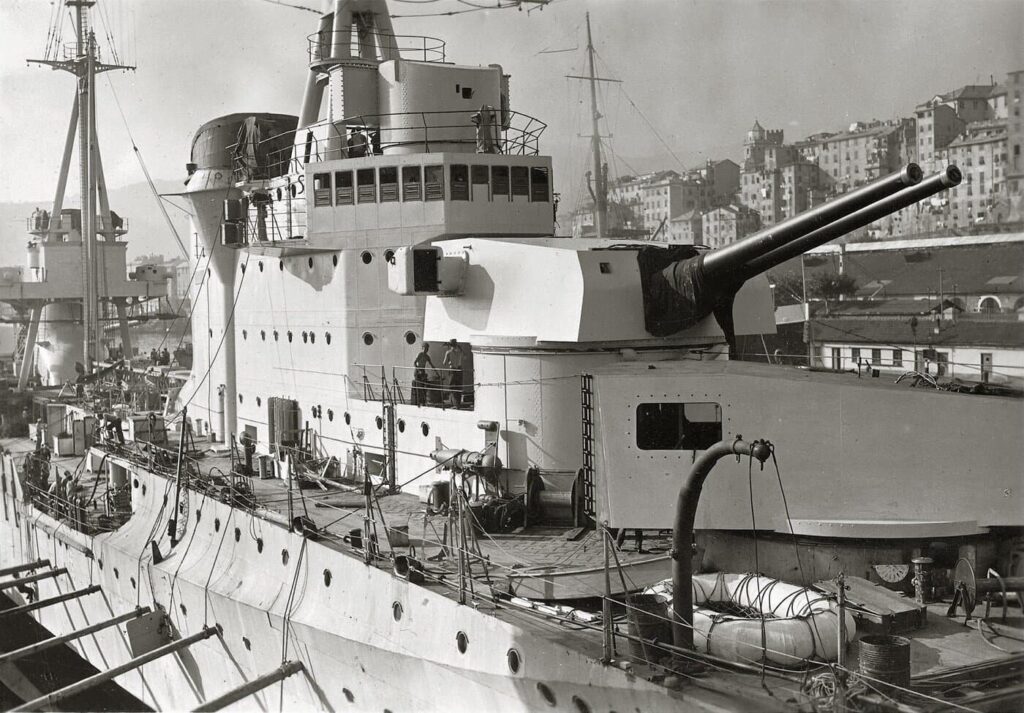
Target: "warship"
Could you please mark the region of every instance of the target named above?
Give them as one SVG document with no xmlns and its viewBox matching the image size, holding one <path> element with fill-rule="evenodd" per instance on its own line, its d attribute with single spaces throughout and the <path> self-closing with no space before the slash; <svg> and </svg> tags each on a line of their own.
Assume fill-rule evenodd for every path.
<svg viewBox="0 0 1024 713">
<path fill-rule="evenodd" d="M 503 68 L 453 64 L 441 39 L 396 35 L 384 0 L 329 0 L 309 41 L 300 114 L 240 113 L 211 119 L 194 134 L 182 194 L 192 208 L 192 372 L 153 403 L 135 396 L 144 376 L 119 366 L 80 379 L 76 395 L 34 403 L 33 436 L 3 440 L 0 530 L 1 623 L 29 616 L 48 636 L 0 652 L 0 677 L 23 701 L 15 711 L 74 707 L 79 695 L 114 680 L 141 705 L 155 709 L 404 710 L 1001 710 L 1019 705 L 1021 563 L 1020 400 L 890 384 L 874 378 L 730 360 L 738 337 L 775 331 L 767 269 L 959 183 L 955 165 L 927 178 L 914 164 L 719 250 L 635 240 L 557 238 L 551 160 L 539 150 L 544 123 L 513 109 Z M 56 684 L 33 676 L 33 657 L 59 646 L 72 648 L 96 673 Z M 46 443 L 64 423 L 82 431 L 82 444 L 52 453 Z M 90 1 L 67 0 L 85 29 Z"/>
</svg>

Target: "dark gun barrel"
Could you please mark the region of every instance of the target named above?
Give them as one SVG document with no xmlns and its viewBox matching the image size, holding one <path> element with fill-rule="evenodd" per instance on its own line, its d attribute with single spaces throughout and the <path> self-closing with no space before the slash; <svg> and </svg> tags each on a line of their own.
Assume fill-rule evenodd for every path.
<svg viewBox="0 0 1024 713">
<path fill-rule="evenodd" d="M 922 182 L 881 199 L 863 208 L 830 223 L 747 262 L 741 277 L 747 279 L 767 271 L 788 260 L 852 231 L 865 226 L 895 212 L 959 184 L 963 176 L 956 166 L 950 165 L 942 172 L 932 176 Z"/>
<path fill-rule="evenodd" d="M 724 277 L 728 274 L 747 274 L 745 266 L 752 261 L 801 237 L 893 194 L 920 183 L 923 173 L 917 164 L 909 163 L 902 170 L 846 194 L 734 243 L 705 254 L 702 261 L 704 275 L 710 279 Z"/>
</svg>

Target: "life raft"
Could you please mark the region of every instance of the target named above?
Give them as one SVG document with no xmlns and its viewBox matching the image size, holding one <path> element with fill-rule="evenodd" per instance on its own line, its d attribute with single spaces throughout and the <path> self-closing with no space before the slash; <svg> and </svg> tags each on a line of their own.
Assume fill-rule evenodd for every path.
<svg viewBox="0 0 1024 713">
<path fill-rule="evenodd" d="M 818 591 L 786 583 L 780 580 L 751 574 L 712 573 L 694 575 L 692 579 L 694 644 L 697 650 L 728 660 L 751 663 L 764 662 L 779 666 L 796 667 L 808 660 L 835 661 L 838 656 L 838 605 Z M 650 586 L 644 591 L 666 603 L 667 610 L 671 612 L 672 580 L 668 579 Z M 857 629 L 852 614 L 846 612 L 846 644 L 853 640 Z M 722 613 L 722 609 L 753 611 L 752 616 Z"/>
</svg>

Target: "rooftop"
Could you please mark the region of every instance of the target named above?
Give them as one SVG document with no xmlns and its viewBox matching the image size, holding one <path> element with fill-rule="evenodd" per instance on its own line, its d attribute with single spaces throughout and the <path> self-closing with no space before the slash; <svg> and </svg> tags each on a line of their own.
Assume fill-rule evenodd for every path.
<svg viewBox="0 0 1024 713">
<path fill-rule="evenodd" d="M 914 327 L 911 319 L 877 319 L 858 317 L 819 318 L 814 321 L 814 336 L 817 341 L 827 341 L 866 344 L 895 345 L 915 344 L 919 346 L 979 346 L 1024 349 L 1024 322 L 999 320 L 960 318 L 955 321 L 947 320 L 942 322 L 938 334 L 934 329 L 934 323 L 930 320 L 918 320 Z"/>
</svg>

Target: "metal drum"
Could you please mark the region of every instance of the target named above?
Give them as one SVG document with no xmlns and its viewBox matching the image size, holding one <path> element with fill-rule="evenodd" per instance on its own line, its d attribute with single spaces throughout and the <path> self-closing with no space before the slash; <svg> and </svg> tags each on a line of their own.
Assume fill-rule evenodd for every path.
<svg viewBox="0 0 1024 713">
<path fill-rule="evenodd" d="M 909 688 L 911 676 L 910 661 L 910 641 L 902 637 L 887 635 L 869 635 L 860 639 L 859 668 L 868 685 L 890 695 L 900 694 L 902 689 Z"/>
<path fill-rule="evenodd" d="M 642 663 L 656 662 L 668 653 L 656 644 L 672 643 L 671 623 L 668 617 L 668 606 L 658 595 L 648 594 L 635 594 L 629 597 L 629 604 L 631 608 L 627 610 L 628 630 L 631 637 L 629 641 L 630 653 L 635 660 Z"/>
</svg>

